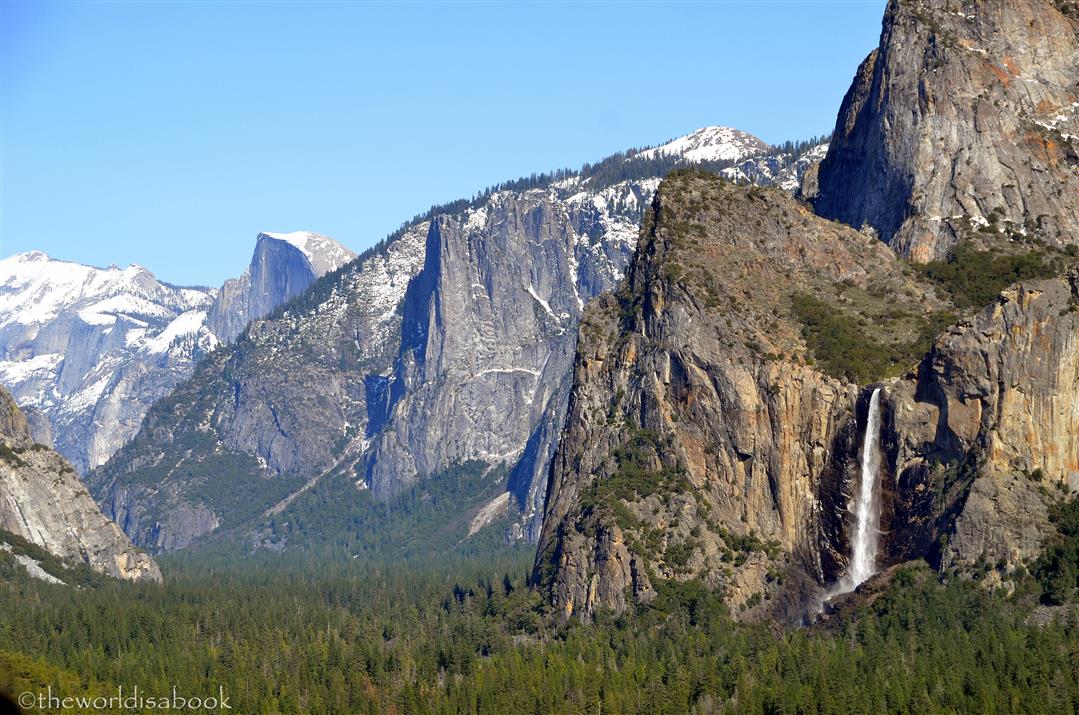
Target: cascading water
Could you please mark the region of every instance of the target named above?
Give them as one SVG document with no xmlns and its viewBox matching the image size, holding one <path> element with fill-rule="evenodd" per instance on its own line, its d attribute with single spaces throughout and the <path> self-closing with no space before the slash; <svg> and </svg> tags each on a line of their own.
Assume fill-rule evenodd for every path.
<svg viewBox="0 0 1079 715">
<path fill-rule="evenodd" d="M 879 443 L 880 433 L 880 388 L 875 388 L 871 396 L 861 458 L 861 479 L 853 504 L 856 520 L 851 546 L 851 559 L 846 581 L 851 591 L 875 573 L 879 538 L 879 509 L 877 490 L 879 479 L 880 457 Z"/>
<path fill-rule="evenodd" d="M 827 598 L 852 591 L 876 572 L 876 562 L 879 540 L 879 503 L 877 493 L 881 455 L 879 447 L 880 431 L 880 388 L 875 388 L 871 396 L 862 448 L 860 482 L 849 506 L 855 517 L 855 527 L 851 539 L 851 553 L 848 571 L 825 597 Z"/>
</svg>

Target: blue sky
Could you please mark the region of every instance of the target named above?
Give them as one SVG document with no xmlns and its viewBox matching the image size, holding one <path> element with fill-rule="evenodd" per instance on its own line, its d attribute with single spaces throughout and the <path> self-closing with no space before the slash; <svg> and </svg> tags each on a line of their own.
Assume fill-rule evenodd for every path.
<svg viewBox="0 0 1079 715">
<path fill-rule="evenodd" d="M 465 196 L 498 181 L 598 159 L 621 149 L 656 143 L 706 125 L 725 123 L 774 142 L 828 132 L 857 65 L 877 42 L 885 0 L 860 2 L 528 3 L 479 2 L 451 4 L 233 2 L 229 3 L 3 3 L 0 7 L 0 224 L 4 256 L 36 248 L 61 258 L 99 265 L 140 263 L 171 283 L 215 285 L 245 268 L 258 231 L 315 230 L 360 251 L 430 205 Z"/>
</svg>

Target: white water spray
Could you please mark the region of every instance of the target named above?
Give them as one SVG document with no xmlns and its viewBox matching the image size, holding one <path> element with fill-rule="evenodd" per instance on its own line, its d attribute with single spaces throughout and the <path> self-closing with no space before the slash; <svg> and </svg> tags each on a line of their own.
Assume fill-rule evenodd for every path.
<svg viewBox="0 0 1079 715">
<path fill-rule="evenodd" d="M 842 579 L 840 592 L 852 591 L 876 572 L 876 562 L 879 540 L 879 506 L 876 492 L 879 480 L 880 456 L 879 444 L 880 434 L 880 388 L 876 388 L 872 394 L 869 406 L 861 460 L 861 479 L 856 493 L 852 500 L 851 507 L 855 514 L 855 528 L 851 544 L 851 557 L 848 572 Z"/>
</svg>

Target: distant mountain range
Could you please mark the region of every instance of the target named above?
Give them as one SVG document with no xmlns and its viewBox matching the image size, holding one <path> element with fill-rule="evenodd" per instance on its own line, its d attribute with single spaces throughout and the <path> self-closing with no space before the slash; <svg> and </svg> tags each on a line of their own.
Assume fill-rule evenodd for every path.
<svg viewBox="0 0 1079 715">
<path fill-rule="evenodd" d="M 164 283 L 140 266 L 97 268 L 53 259 L 37 250 L 0 260 L 0 380 L 29 414 L 36 441 L 53 445 L 83 473 L 103 463 L 136 433 L 147 408 L 190 374 L 198 360 L 221 344 L 233 340 L 248 323 L 302 292 L 317 278 L 351 260 L 355 254 L 331 239 L 306 232 L 259 235 L 250 265 L 240 278 L 227 281 L 221 289 L 183 288 Z"/>
<path fill-rule="evenodd" d="M 675 167 L 692 165 L 797 189 L 814 145 L 776 149 L 743 132 L 714 126 L 652 150 L 632 150 L 573 171 L 503 183 L 474 199 L 435 208 L 405 225 L 400 231 L 265 320 L 255 321 L 234 345 L 214 352 L 169 398 L 150 411 L 140 435 L 87 478 L 103 507 L 138 543 L 156 551 L 181 548 L 213 531 L 241 530 L 259 543 L 281 549 L 313 535 L 300 536 L 289 509 L 308 509 L 302 501 L 313 487 L 328 478 L 317 494 L 338 484 L 337 503 L 354 502 L 359 487 L 382 501 L 457 464 L 479 462 L 510 473 L 502 491 L 484 512 L 490 522 L 510 520 L 510 535 L 535 539 L 542 510 L 548 464 L 564 418 L 577 322 L 587 300 L 618 285 L 636 244 L 639 220 L 663 175 Z M 484 503 L 469 505 L 478 514 Z"/>
</svg>

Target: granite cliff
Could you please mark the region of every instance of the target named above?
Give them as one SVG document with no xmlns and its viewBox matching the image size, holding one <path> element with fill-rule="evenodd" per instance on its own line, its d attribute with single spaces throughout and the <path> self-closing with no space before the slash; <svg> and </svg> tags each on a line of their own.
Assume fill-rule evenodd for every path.
<svg viewBox="0 0 1079 715">
<path fill-rule="evenodd" d="M 945 258 L 953 245 L 962 240 L 980 241 L 995 235 L 1036 237 L 1051 245 L 1079 244 L 1079 91 L 1079 18 L 1074 3 L 1050 0 L 994 0 L 927 2 L 920 0 L 890 0 L 879 45 L 862 63 L 839 111 L 830 149 L 819 170 L 818 213 L 859 228 L 869 225 L 901 255 L 922 262 Z"/>
<path fill-rule="evenodd" d="M 269 315 L 274 309 L 303 292 L 319 277 L 344 265 L 355 258 L 355 254 L 332 239 L 311 232 L 302 231 L 289 233 L 260 233 L 257 238 L 255 249 L 249 266 L 240 277 L 226 281 L 219 291 L 207 315 L 207 328 L 222 342 L 232 342 L 251 321 Z"/>
<path fill-rule="evenodd" d="M 96 570 L 116 578 L 135 580 L 161 581 L 161 574 L 155 562 L 143 551 L 134 547 L 117 525 L 105 517 L 70 464 L 54 451 L 32 440 L 26 419 L 9 393 L 0 386 L 0 529 L 29 541 L 69 564 L 85 563 Z M 0 543 L 11 549 L 0 532 Z"/>
</svg>

